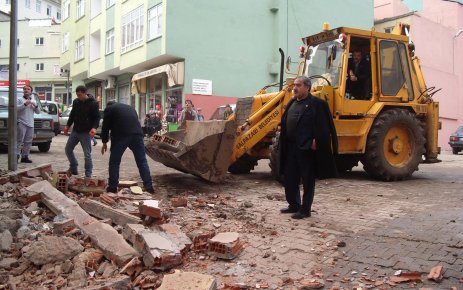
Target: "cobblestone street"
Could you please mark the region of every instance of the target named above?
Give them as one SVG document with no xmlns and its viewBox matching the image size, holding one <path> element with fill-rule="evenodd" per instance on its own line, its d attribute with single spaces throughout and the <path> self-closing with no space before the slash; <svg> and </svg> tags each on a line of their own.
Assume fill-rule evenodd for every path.
<svg viewBox="0 0 463 290">
<path fill-rule="evenodd" d="M 228 175 L 224 183 L 212 184 L 193 176 L 181 173 L 149 160 L 156 191 L 155 197 L 165 201 L 177 195 L 185 196 L 190 200 L 205 199 L 208 206 L 200 209 L 191 207 L 171 209 L 170 219 L 184 229 L 210 228 L 222 231 L 237 231 L 245 244 L 244 250 L 237 259 L 226 262 L 192 252 L 181 269 L 211 274 L 218 278 L 220 285 L 244 285 L 255 288 L 284 289 L 294 289 L 294 281 L 315 278 L 324 280 L 325 288 L 349 288 L 360 287 L 382 289 L 407 289 L 411 287 L 439 289 L 463 288 L 463 202 L 461 197 L 463 181 L 463 156 L 444 152 L 440 157 L 444 162 L 436 164 L 422 164 L 411 180 L 399 182 L 381 182 L 370 179 L 360 167 L 338 179 L 317 182 L 312 218 L 297 221 L 279 213 L 279 209 L 286 206 L 282 187 L 271 178 L 267 160 L 260 161 L 255 171 L 248 175 Z M 64 152 L 64 147 L 67 137 L 60 135 L 53 139 L 51 152 L 41 154 L 34 148 L 31 157 L 35 164 L 51 163 L 55 171 L 66 170 L 68 165 Z M 109 154 L 101 156 L 101 139 L 97 146 L 93 147 L 94 175 L 106 178 Z M 140 180 L 132 153 L 124 154 L 121 171 L 121 180 Z M 405 272 L 422 272 L 422 282 L 389 283 L 384 279 L 391 277 L 398 270 Z M 444 279 L 439 283 L 426 279 L 427 274 L 436 264 L 444 267 Z M 80 165 L 78 170 L 83 171 L 82 148 L 75 147 Z M 0 154 L 2 169 L 7 169 L 7 154 Z M 19 164 L 19 170 L 30 165 Z"/>
</svg>

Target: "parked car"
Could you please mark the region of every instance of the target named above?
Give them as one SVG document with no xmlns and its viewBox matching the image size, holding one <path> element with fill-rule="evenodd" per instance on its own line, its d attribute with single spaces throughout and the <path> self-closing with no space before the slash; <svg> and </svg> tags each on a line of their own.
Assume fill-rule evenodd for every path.
<svg viewBox="0 0 463 290">
<path fill-rule="evenodd" d="M 54 128 L 55 136 L 56 136 L 60 133 L 59 110 L 60 105 L 56 102 L 48 101 L 41 101 L 44 112 L 49 114 L 53 119 L 54 124 Z"/>
<path fill-rule="evenodd" d="M 48 152 L 51 145 L 52 139 L 55 135 L 53 129 L 53 121 L 52 117 L 48 113 L 44 113 L 39 99 L 37 95 L 33 94 L 32 96 L 39 106 L 40 112 L 39 114 L 34 114 L 34 131 L 32 145 L 37 146 L 40 152 Z M 0 87 L 0 150 L 7 150 L 8 144 L 8 101 L 9 87 Z M 17 97 L 22 97 L 23 93 L 22 89 L 17 89 Z"/>
<path fill-rule="evenodd" d="M 458 154 L 462 149 L 463 151 L 463 126 L 460 126 L 455 132 L 451 134 L 449 142 L 450 147 L 451 146 L 453 154 Z"/>
</svg>

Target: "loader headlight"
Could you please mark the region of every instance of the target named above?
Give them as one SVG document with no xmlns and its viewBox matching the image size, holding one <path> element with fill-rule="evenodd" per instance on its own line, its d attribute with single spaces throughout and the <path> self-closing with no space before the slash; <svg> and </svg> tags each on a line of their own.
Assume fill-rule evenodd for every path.
<svg viewBox="0 0 463 290">
<path fill-rule="evenodd" d="M 49 121 L 43 121 L 42 124 L 42 128 L 47 129 L 47 128 L 51 128 L 51 122 Z"/>
<path fill-rule="evenodd" d="M 5 124 L 6 123 L 5 120 L 0 120 L 0 128 L 5 128 L 6 127 Z"/>
</svg>

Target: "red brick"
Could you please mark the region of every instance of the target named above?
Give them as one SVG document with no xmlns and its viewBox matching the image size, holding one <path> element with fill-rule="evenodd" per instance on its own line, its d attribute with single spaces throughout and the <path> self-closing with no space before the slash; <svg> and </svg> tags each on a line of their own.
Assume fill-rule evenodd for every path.
<svg viewBox="0 0 463 290">
<path fill-rule="evenodd" d="M 196 251 L 204 251 L 208 249 L 208 244 L 209 240 L 215 236 L 215 231 L 211 230 L 212 231 L 202 230 L 198 230 L 188 234 L 188 237 L 192 240 L 193 246 L 193 250 Z"/>
<path fill-rule="evenodd" d="M 1 178 L 0 176 L 0 185 L 3 185 L 9 182 L 10 182 L 10 177 L 6 176 L 2 176 Z"/>
<path fill-rule="evenodd" d="M 175 198 L 171 198 L 171 205 L 174 207 L 186 207 L 188 202 L 187 203 L 187 199 L 183 197 L 177 197 Z"/>
<path fill-rule="evenodd" d="M 160 208 L 159 207 L 159 201 L 157 200 L 144 200 L 139 202 L 139 211 L 141 215 L 153 217 L 157 219 L 161 219 L 162 217 L 162 213 Z"/>
<path fill-rule="evenodd" d="M 224 233 L 220 233 L 215 236 L 209 240 L 209 245 L 208 250 L 209 254 L 216 256 L 217 258 L 226 259 L 233 259 L 240 253 L 243 248 L 243 246 L 239 239 L 239 234 L 235 232 L 226 232 Z"/>
</svg>

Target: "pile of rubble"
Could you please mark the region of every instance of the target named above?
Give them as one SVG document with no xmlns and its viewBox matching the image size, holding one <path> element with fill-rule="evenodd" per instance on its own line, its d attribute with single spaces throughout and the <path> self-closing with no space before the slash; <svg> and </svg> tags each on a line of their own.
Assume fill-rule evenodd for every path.
<svg viewBox="0 0 463 290">
<path fill-rule="evenodd" d="M 185 289 L 180 285 L 190 285 L 190 289 L 217 289 L 217 280 L 213 276 L 190 272 L 173 271 L 199 254 L 215 259 L 233 260 L 242 250 L 244 245 L 237 232 L 216 232 L 220 224 L 211 228 L 203 227 L 185 228 L 186 234 L 178 224 L 170 222 L 169 213 L 174 208 L 187 206 L 188 200 L 183 196 L 171 198 L 169 203 L 153 199 L 151 195 L 145 193 L 133 182 L 121 182 L 121 190 L 117 193 L 105 193 L 105 180 L 98 179 L 86 180 L 68 176 L 63 173 L 53 173 L 51 165 L 48 164 L 0 176 L 0 245 L 2 250 L 0 260 L 0 289 L 80 288 L 97 289 L 129 289 L 135 287 L 142 289 Z M 195 203 L 208 208 L 212 206 L 196 198 Z"/>
</svg>

